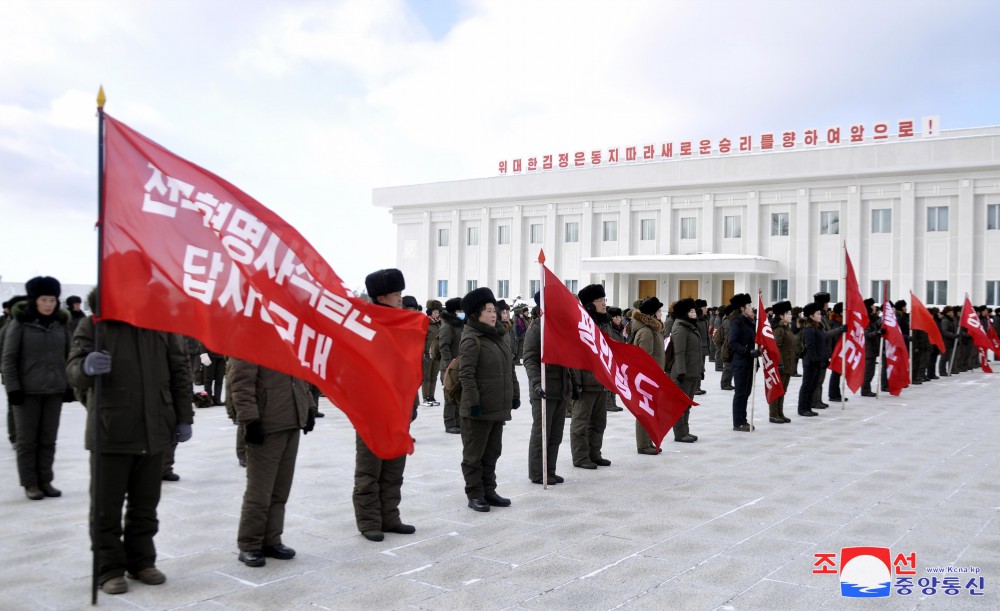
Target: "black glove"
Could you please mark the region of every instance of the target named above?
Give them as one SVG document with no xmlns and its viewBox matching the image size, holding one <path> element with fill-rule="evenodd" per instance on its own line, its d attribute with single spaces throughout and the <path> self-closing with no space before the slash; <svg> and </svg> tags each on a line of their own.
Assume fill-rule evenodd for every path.
<svg viewBox="0 0 1000 611">
<path fill-rule="evenodd" d="M 515 410 L 519 408 L 521 403 L 519 398 L 514 398 L 512 404 L 512 409 Z"/>
<path fill-rule="evenodd" d="M 314 410 L 310 409 L 307 414 L 307 422 L 303 429 L 303 434 L 307 434 L 314 430 L 316 419 L 316 413 Z"/>
<path fill-rule="evenodd" d="M 879 329 L 879 334 L 884 337 L 885 336 L 887 335 L 887 329 L 883 327 Z"/>
<path fill-rule="evenodd" d="M 685 380 L 686 376 L 686 374 L 682 373 L 677 375 L 677 381 L 679 384 L 683 384 Z"/>
<path fill-rule="evenodd" d="M 574 387 L 572 390 L 571 395 L 571 399 L 574 400 L 580 400 L 582 391 L 582 387 Z"/>
<path fill-rule="evenodd" d="M 77 401 L 73 388 L 68 386 L 64 392 L 62 399 L 62 403 L 71 403 Z"/>
<path fill-rule="evenodd" d="M 23 390 L 16 390 L 12 391 L 7 391 L 8 405 L 22 405 L 24 401 L 25 397 Z"/>
<path fill-rule="evenodd" d="M 760 357 L 761 353 L 757 348 L 750 350 L 749 354 L 750 358 L 755 358 Z"/>
<path fill-rule="evenodd" d="M 779 374 L 784 374 L 784 366 L 779 364 L 778 366 Z"/>
<path fill-rule="evenodd" d="M 82 366 L 84 374 L 91 377 L 110 373 L 111 369 L 112 359 L 110 354 L 106 349 L 99 352 L 92 352 L 87 355 Z"/>
<path fill-rule="evenodd" d="M 546 394 L 540 385 L 535 385 L 532 390 L 536 397 L 544 399 L 546 398 Z"/>
<path fill-rule="evenodd" d="M 262 444 L 264 441 L 264 434 L 261 422 L 260 420 L 255 420 L 245 424 L 244 431 L 244 438 L 247 443 L 258 445 Z"/>
<path fill-rule="evenodd" d="M 180 443 L 186 442 L 190 440 L 193 434 L 192 425 L 189 423 L 177 423 L 175 430 L 175 434 L 176 440 Z"/>
<path fill-rule="evenodd" d="M 469 417 L 481 417 L 481 404 L 470 405 L 469 412 Z"/>
</svg>

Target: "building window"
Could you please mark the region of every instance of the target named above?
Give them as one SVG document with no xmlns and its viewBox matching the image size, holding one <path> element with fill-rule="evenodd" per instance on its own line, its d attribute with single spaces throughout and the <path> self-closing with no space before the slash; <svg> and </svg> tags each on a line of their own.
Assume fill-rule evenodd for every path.
<svg viewBox="0 0 1000 611">
<path fill-rule="evenodd" d="M 741 216 L 724 216 L 724 238 L 741 238 Z"/>
<path fill-rule="evenodd" d="M 839 211 L 824 211 L 820 213 L 820 235 L 839 235 Z"/>
<path fill-rule="evenodd" d="M 502 299 L 509 298 L 509 280 L 498 280 L 498 286 L 497 297 Z"/>
<path fill-rule="evenodd" d="M 948 206 L 941 206 L 939 207 L 927 207 L 928 217 L 927 232 L 944 232 L 948 231 Z M 936 303 L 944 303 L 942 302 L 933 302 Z"/>
<path fill-rule="evenodd" d="M 680 219 L 681 223 L 681 232 L 680 239 L 696 239 L 696 217 L 683 217 Z"/>
<path fill-rule="evenodd" d="M 438 230 L 438 246 L 443 247 L 447 247 L 449 244 L 449 230 L 446 228 L 442 228 Z"/>
<path fill-rule="evenodd" d="M 617 221 L 611 220 L 613 221 L 603 221 L 603 241 L 606 242 L 617 241 Z"/>
<path fill-rule="evenodd" d="M 881 308 L 885 301 L 890 298 L 890 280 L 874 280 L 870 283 L 872 288 L 871 297 L 876 300 L 878 306 Z"/>
<path fill-rule="evenodd" d="M 565 225 L 565 243 L 572 243 L 579 242 L 579 222 L 566 222 Z"/>
<path fill-rule="evenodd" d="M 467 280 L 466 283 L 466 293 L 476 290 L 478 287 L 478 281 L 476 280 Z"/>
<path fill-rule="evenodd" d="M 479 243 L 479 234 L 478 227 L 467 227 L 467 246 L 477 246 Z"/>
<path fill-rule="evenodd" d="M 787 237 L 789 234 L 789 215 L 786 211 L 782 213 L 771 213 L 771 236 L 780 237 Z"/>
<path fill-rule="evenodd" d="M 987 305 L 994 306 L 1000 305 L 1000 281 L 987 281 L 986 285 Z"/>
<path fill-rule="evenodd" d="M 947 304 L 947 281 L 927 281 L 926 303 L 930 304 L 939 305 Z"/>
<path fill-rule="evenodd" d="M 881 209 L 872 209 L 872 224 L 871 233 L 891 233 L 892 231 L 891 225 L 892 211 L 890 208 L 885 208 Z"/>
<path fill-rule="evenodd" d="M 647 241 L 655 240 L 655 219 L 642 219 L 640 223 L 640 240 Z"/>
<path fill-rule="evenodd" d="M 537 244 L 542 243 L 543 239 L 543 224 L 531 224 L 529 227 L 529 241 L 533 244 Z"/>
<path fill-rule="evenodd" d="M 567 289 L 575 295 L 578 291 L 578 280 L 565 280 L 564 283 Z"/>
<path fill-rule="evenodd" d="M 987 205 L 987 230 L 996 230 L 1000 229 L 1000 204 Z"/>
<path fill-rule="evenodd" d="M 540 280 L 529 280 L 529 294 L 528 298 L 533 300 L 534 295 L 541 291 L 541 285 Z"/>
<path fill-rule="evenodd" d="M 788 299 L 788 279 L 782 279 L 780 280 L 771 280 L 771 296 L 772 302 L 782 301 Z"/>
<path fill-rule="evenodd" d="M 824 292 L 829 293 L 831 300 L 831 304 L 838 302 L 838 280 L 820 280 L 820 292 Z"/>
<path fill-rule="evenodd" d="M 498 228 L 498 244 L 503 245 L 510 245 L 510 225 L 499 225 Z"/>
<path fill-rule="evenodd" d="M 437 297 L 448 297 L 448 280 L 437 280 Z"/>
</svg>

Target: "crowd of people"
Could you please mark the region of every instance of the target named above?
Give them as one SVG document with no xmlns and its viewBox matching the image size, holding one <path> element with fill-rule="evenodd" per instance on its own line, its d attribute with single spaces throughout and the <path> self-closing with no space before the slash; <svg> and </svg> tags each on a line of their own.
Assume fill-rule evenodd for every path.
<svg viewBox="0 0 1000 611">
<path fill-rule="evenodd" d="M 8 436 L 16 450 L 19 479 L 29 500 L 59 497 L 53 466 L 62 403 L 80 400 L 88 409 L 86 439 L 95 478 L 91 493 L 94 546 L 99 558 L 99 583 L 106 594 L 127 592 L 126 574 L 152 586 L 167 580 L 155 565 L 156 512 L 163 482 L 180 479 L 173 470 L 175 447 L 193 437 L 193 406 L 225 405 L 237 428 L 236 450 L 240 466 L 246 467 L 246 486 L 236 538 L 240 562 L 252 567 L 264 566 L 267 558 L 289 560 L 296 552 L 282 542 L 285 507 L 291 490 L 300 435 L 312 432 L 318 416 L 318 389 L 292 376 L 208 350 L 193 338 L 144 329 L 120 321 L 101 321 L 98 347 L 95 321 L 83 313 L 81 298 L 72 295 L 60 309 L 61 284 L 54 277 L 36 277 L 26 283 L 26 294 L 4 303 L 0 329 L 0 366 L 8 401 Z M 462 439 L 461 466 L 469 508 L 479 513 L 512 504 L 497 492 L 496 466 L 502 454 L 504 425 L 522 403 L 516 366 L 525 368 L 533 422 L 528 445 L 527 476 L 532 483 L 563 484 L 556 467 L 568 417 L 572 466 L 588 471 L 612 465 L 602 450 L 608 412 L 621 411 L 613 395 L 591 372 L 542 363 L 539 294 L 533 308 L 496 299 L 490 288 L 476 288 L 460 298 L 427 301 L 423 308 L 413 296 L 404 296 L 405 280 L 399 269 L 383 269 L 366 277 L 367 298 L 377 305 L 425 312 L 430 321 L 423 349 L 423 379 L 412 406 L 411 423 L 420 408 L 437 406 L 437 384 L 443 385 L 443 428 Z M 681 299 L 666 305 L 655 296 L 637 300 L 625 309 L 609 306 L 603 285 L 592 283 L 577 293 L 581 305 L 610 340 L 637 345 L 691 398 L 702 395 L 707 362 L 721 372 L 721 391 L 732 391 L 733 431 L 750 432 L 747 406 L 760 353 L 756 341 L 756 314 L 750 294 L 736 294 L 725 307 L 709 307 L 705 300 Z M 801 308 L 783 300 L 766 309 L 780 355 L 778 370 L 786 390 L 792 377 L 802 377 L 797 399 L 797 415 L 811 418 L 830 405 L 822 400 L 824 381 L 837 337 L 844 332 L 843 305 L 821 292 Z M 399 509 L 406 458 L 379 459 L 357 435 L 353 503 L 358 531 L 369 541 L 383 541 L 384 533 L 413 534 L 417 528 L 403 522 Z M 920 384 L 980 367 L 980 354 L 957 321 L 961 307 L 930 308 L 946 345 L 943 354 L 921 330 L 911 330 L 906 301 L 895 302 L 895 318 L 912 355 L 912 384 Z M 874 379 L 883 338 L 880 304 L 868 298 L 869 324 L 865 330 L 866 368 L 861 397 L 873 397 L 886 386 L 885 366 L 879 383 Z M 695 443 L 688 409 L 673 426 L 674 442 Z M 635 433 L 637 454 L 655 456 L 661 451 L 637 421 Z M 985 305 L 975 309 L 983 327 L 1000 328 L 1000 317 Z M 827 401 L 844 401 L 839 374 L 829 373 Z M 769 422 L 785 424 L 784 396 L 769 404 Z M 95 380 L 101 380 L 100 406 L 96 405 Z"/>
</svg>

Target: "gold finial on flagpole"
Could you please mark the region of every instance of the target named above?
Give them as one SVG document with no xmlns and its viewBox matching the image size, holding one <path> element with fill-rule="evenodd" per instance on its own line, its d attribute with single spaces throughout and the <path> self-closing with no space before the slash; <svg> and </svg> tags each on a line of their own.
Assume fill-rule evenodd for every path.
<svg viewBox="0 0 1000 611">
<path fill-rule="evenodd" d="M 97 104 L 98 108 L 103 109 L 104 105 L 106 101 L 106 97 L 103 89 L 103 85 L 100 85 L 97 97 Z"/>
</svg>

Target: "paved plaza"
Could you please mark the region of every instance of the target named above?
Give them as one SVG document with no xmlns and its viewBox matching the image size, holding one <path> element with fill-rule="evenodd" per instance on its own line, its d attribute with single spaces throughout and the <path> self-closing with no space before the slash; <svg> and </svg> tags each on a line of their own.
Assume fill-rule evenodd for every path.
<svg viewBox="0 0 1000 611">
<path fill-rule="evenodd" d="M 519 367 L 522 405 L 504 431 L 504 452 L 498 467 L 499 493 L 512 498 L 512 506 L 478 514 L 467 508 L 460 468 L 461 438 L 444 433 L 440 408 L 422 408 L 412 430 L 418 443 L 406 466 L 402 518 L 418 528 L 414 535 L 387 534 L 384 543 L 367 542 L 356 530 L 352 507 L 354 433 L 347 420 L 323 398 L 321 408 L 328 414 L 302 442 L 282 541 L 299 552 L 292 561 L 269 560 L 264 568 L 249 568 L 237 561 L 236 531 L 245 478 L 234 453 L 235 428 L 221 407 L 196 410 L 193 440 L 179 447 L 176 468 L 182 480 L 163 484 L 157 566 L 169 577 L 163 586 L 146 586 L 132 580 L 127 595 L 98 597 L 101 607 L 121 609 L 639 609 L 1000 609 L 1000 374 L 966 373 L 906 390 L 901 398 L 851 399 L 844 410 L 835 404 L 815 418 L 798 418 L 792 401 L 790 425 L 769 424 L 762 387 L 756 393 L 756 433 L 731 431 L 731 392 L 719 390 L 719 374 L 711 370 L 690 422 L 698 443 L 676 444 L 668 434 L 659 457 L 636 454 L 633 417 L 627 412 L 609 413 L 603 453 L 614 465 L 592 472 L 571 466 L 567 428 L 557 470 L 567 481 L 545 490 L 527 480 L 527 441 L 531 422 L 524 371 Z M 17 482 L 14 452 L 5 442 L 0 449 L 0 609 L 83 609 L 89 607 L 88 456 L 83 447 L 84 409 L 76 403 L 64 407 L 55 470 L 62 498 L 28 502 Z M 892 554 L 916 555 L 913 593 L 870 601 L 842 598 L 838 574 L 814 574 L 815 554 L 839 554 L 842 547 L 889 547 Z M 981 568 L 983 596 L 973 596 L 964 585 L 975 575 L 961 574 L 959 593 L 924 593 L 916 580 L 931 577 L 928 567 Z M 789 396 L 797 397 L 799 378 L 793 378 Z"/>
</svg>

